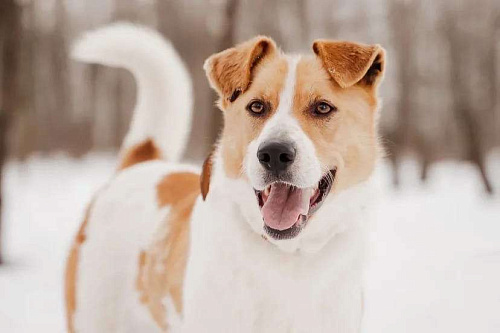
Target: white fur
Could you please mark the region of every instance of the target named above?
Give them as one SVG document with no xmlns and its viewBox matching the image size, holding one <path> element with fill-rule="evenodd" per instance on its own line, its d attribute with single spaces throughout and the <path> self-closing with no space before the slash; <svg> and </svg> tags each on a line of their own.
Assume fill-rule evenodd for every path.
<svg viewBox="0 0 500 333">
<path fill-rule="evenodd" d="M 167 174 L 178 171 L 189 171 L 198 172 L 198 169 L 184 165 L 173 165 L 159 161 L 155 161 L 136 166 L 121 173 L 100 192 L 90 209 L 90 214 L 85 231 L 86 239 L 82 245 L 79 253 L 77 288 L 77 306 L 74 318 L 76 332 L 159 332 L 149 312 L 140 301 L 140 297 L 135 285 L 138 273 L 140 251 L 147 250 L 168 215 L 169 207 L 158 209 L 156 186 Z"/>
<path fill-rule="evenodd" d="M 157 32 L 145 27 L 124 23 L 117 23 L 92 31 L 86 34 L 73 45 L 71 56 L 78 60 L 89 63 L 97 63 L 115 67 L 122 67 L 132 72 L 137 82 L 138 92 L 136 105 L 130 129 L 122 147 L 122 153 L 132 146 L 137 144 L 149 138 L 153 139 L 162 152 L 164 158 L 172 162 L 178 161 L 182 156 L 190 130 L 192 107 L 193 102 L 191 81 L 188 71 L 172 45 Z"/>
<path fill-rule="evenodd" d="M 253 193 L 243 181 L 231 180 L 225 177 L 218 158 L 210 193 L 205 203 L 199 202 L 196 206 L 192 220 L 191 245 L 185 283 L 184 332 L 359 332 L 362 315 L 362 272 L 365 253 L 365 240 L 370 211 L 368 206 L 375 195 L 369 181 L 330 198 L 317 213 L 300 238 L 272 243 L 262 239 L 262 222 Z M 250 219 L 261 222 L 258 230 L 254 230 Z"/>
<path fill-rule="evenodd" d="M 330 195 L 302 232 L 295 239 L 276 241 L 263 239 L 263 223 L 252 187 L 259 186 L 256 147 L 262 142 L 278 135 L 295 141 L 300 155 L 297 168 L 302 175 L 296 179 L 304 186 L 311 186 L 321 179 L 321 170 L 315 156 L 314 147 L 290 113 L 295 81 L 297 58 L 290 58 L 288 78 L 281 96 L 279 109 L 258 138 L 251 145 L 251 153 L 245 157 L 246 172 L 252 183 L 245 180 L 228 178 L 224 172 L 220 150 L 215 151 L 209 194 L 205 202 L 198 197 L 190 222 L 190 245 L 183 294 L 183 313 L 179 316 L 175 313 L 170 300 L 165 299 L 172 332 L 326 332 L 349 333 L 359 332 L 362 318 L 362 273 L 365 254 L 366 234 L 371 219 L 369 206 L 377 195 L 370 181 Z M 177 166 L 161 162 L 148 162 L 122 172 L 96 198 L 88 224 L 87 239 L 82 248 L 78 269 L 76 323 L 77 332 L 154 332 L 158 330 L 139 299 L 135 286 L 139 253 L 151 240 L 158 226 L 168 213 L 168 209 L 158 209 L 156 198 L 156 185 L 163 176 L 177 170 L 191 170 L 186 166 Z"/>
</svg>

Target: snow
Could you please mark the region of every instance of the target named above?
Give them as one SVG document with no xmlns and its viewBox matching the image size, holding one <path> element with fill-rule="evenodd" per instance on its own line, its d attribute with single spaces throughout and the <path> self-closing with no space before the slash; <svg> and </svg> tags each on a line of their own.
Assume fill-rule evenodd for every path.
<svg viewBox="0 0 500 333">
<path fill-rule="evenodd" d="M 500 196 L 490 197 L 485 195 L 476 170 L 470 164 L 443 162 L 431 167 L 428 184 L 421 184 L 418 179 L 418 165 L 409 158 L 402 166 L 402 187 L 396 190 L 390 186 L 390 169 L 385 165 L 378 175 L 385 185 L 378 213 L 379 221 L 371 236 L 373 246 L 372 259 L 367 275 L 365 333 L 475 332 L 500 332 Z M 91 196 L 112 175 L 115 165 L 115 156 L 111 154 L 92 154 L 82 159 L 72 159 L 62 155 L 48 157 L 34 156 L 25 163 L 8 162 L 5 173 L 4 254 L 8 261 L 5 266 L 0 266 L 0 332 L 65 332 L 63 289 L 64 264 L 71 240 L 81 221 L 84 209 Z M 489 172 L 496 188 L 500 193 L 500 150 L 490 155 Z"/>
<path fill-rule="evenodd" d="M 500 197 L 490 198 L 485 195 L 476 170 L 468 164 L 440 163 L 431 170 L 430 183 L 426 186 L 419 186 L 411 176 L 411 171 L 415 166 L 406 162 L 406 184 L 401 191 L 386 191 L 380 209 L 377 230 L 372 235 L 374 247 L 373 260 L 367 275 L 366 306 L 366 332 L 408 332 L 500 332 Z M 494 169 L 492 164 L 491 173 L 499 180 L 498 169 Z M 495 167 L 500 168 L 499 158 Z"/>
<path fill-rule="evenodd" d="M 6 266 L 0 266 L 0 332 L 65 332 L 63 289 L 64 265 L 71 241 L 82 219 L 85 206 L 93 194 L 111 175 L 115 163 L 112 155 L 94 155 L 80 160 L 70 159 L 63 156 L 56 156 L 52 158 L 32 157 L 24 164 L 12 162 L 7 164 L 5 172 L 5 198 L 4 233 L 3 238 L 5 251 L 4 256 L 7 260 Z"/>
</svg>

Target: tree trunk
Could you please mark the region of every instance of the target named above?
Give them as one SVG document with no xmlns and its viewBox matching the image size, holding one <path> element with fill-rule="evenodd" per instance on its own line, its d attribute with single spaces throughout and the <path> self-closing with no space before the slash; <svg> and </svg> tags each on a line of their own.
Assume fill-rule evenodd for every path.
<svg viewBox="0 0 500 333">
<path fill-rule="evenodd" d="M 1 92 L 0 111 L 0 263 L 3 261 L 1 249 L 2 243 L 1 225 L 2 227 L 2 181 L 2 172 L 6 158 L 7 152 L 6 143 L 8 122 L 11 113 L 16 109 L 17 91 L 17 78 L 20 41 L 21 27 L 20 15 L 21 11 L 14 0 L 5 0 L 0 3 L 0 60 L 2 64 L 1 68 L 0 85 Z"/>
<path fill-rule="evenodd" d="M 393 143 L 389 149 L 389 154 L 394 168 L 393 183 L 397 186 L 399 183 L 399 166 L 401 157 L 403 150 L 411 147 L 414 133 L 411 124 L 411 117 L 413 113 L 413 104 L 410 98 L 414 89 L 414 82 L 416 75 L 414 75 L 414 60 L 411 58 L 414 53 L 412 41 L 415 21 L 414 15 L 417 4 L 413 1 L 402 2 L 395 0 L 391 0 L 389 7 L 389 24 L 393 31 L 393 36 L 395 43 L 395 54 L 398 60 L 398 78 L 399 86 L 398 90 L 399 100 L 397 106 L 398 121 L 392 136 Z"/>
<path fill-rule="evenodd" d="M 224 17 L 226 24 L 224 28 L 224 32 L 218 45 L 217 50 L 218 52 L 229 48 L 234 46 L 236 42 L 235 34 L 236 28 L 236 22 L 238 9 L 240 4 L 240 0 L 228 0 L 224 8 Z M 217 134 L 223 126 L 223 118 L 221 112 L 220 113 L 214 105 L 213 110 L 214 120 L 212 125 Z M 218 98 L 214 90 L 211 92 L 214 102 Z"/>
<path fill-rule="evenodd" d="M 484 154 L 480 136 L 481 134 L 480 127 L 474 116 L 468 92 L 464 84 L 464 80 L 467 74 L 463 72 L 463 51 L 467 43 L 463 41 L 457 28 L 458 17 L 451 12 L 449 12 L 444 23 L 444 34 L 449 44 L 450 56 L 450 81 L 453 94 L 453 110 L 465 136 L 466 152 L 467 158 L 477 166 L 486 191 L 489 195 L 493 193 L 493 187 L 487 175 Z"/>
<path fill-rule="evenodd" d="M 6 159 L 6 153 L 7 121 L 7 116 L 6 112 L 5 112 L 0 109 L 0 264 L 4 263 L 3 262 L 2 249 L 2 218 L 3 214 L 2 189 L 3 169 L 4 163 Z"/>
</svg>

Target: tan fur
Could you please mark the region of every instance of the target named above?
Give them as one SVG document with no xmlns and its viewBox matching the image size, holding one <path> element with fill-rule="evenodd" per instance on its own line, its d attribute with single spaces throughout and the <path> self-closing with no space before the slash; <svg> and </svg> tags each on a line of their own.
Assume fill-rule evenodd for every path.
<svg viewBox="0 0 500 333">
<path fill-rule="evenodd" d="M 65 299 L 66 309 L 67 329 L 69 333 L 73 333 L 74 329 L 73 316 L 77 307 L 76 290 L 79 254 L 81 246 L 85 242 L 86 238 L 85 230 L 87 225 L 92 204 L 90 204 L 88 208 L 84 219 L 73 242 L 66 264 L 65 279 Z"/>
<path fill-rule="evenodd" d="M 254 76 L 254 71 L 263 59 L 273 56 L 276 52 L 276 47 L 274 41 L 269 38 L 261 36 L 258 36 L 250 40 L 212 56 L 207 59 L 204 65 L 210 84 L 219 94 L 221 98 L 220 103 L 224 106 L 226 106 L 234 93 L 239 91 L 241 93 L 246 92 L 250 85 Z"/>
<path fill-rule="evenodd" d="M 327 168 L 341 164 L 335 187 L 336 190 L 343 189 L 366 179 L 372 173 L 378 150 L 378 139 L 376 131 L 376 91 L 357 84 L 347 88 L 341 88 L 337 83 L 333 81 L 323 67 L 320 59 L 313 57 L 305 57 L 299 63 L 297 69 L 297 77 L 293 107 L 293 113 L 303 129 L 315 146 L 317 155 L 322 164 Z M 324 100 L 339 109 L 328 117 L 319 117 L 312 115 L 310 108 L 314 101 Z"/>
<path fill-rule="evenodd" d="M 188 252 L 189 230 L 189 221 L 196 199 L 200 193 L 199 185 L 200 181 L 197 174 L 187 172 L 171 174 L 165 177 L 157 187 L 157 195 L 159 207 L 170 206 L 168 218 L 158 232 L 156 239 L 146 251 L 141 252 L 138 261 L 138 274 L 136 282 L 136 286 L 140 294 L 140 301 L 146 305 L 157 324 L 164 330 L 168 329 L 163 301 L 167 296 L 171 297 L 178 312 L 182 312 L 182 287 Z"/>
<path fill-rule="evenodd" d="M 228 176 L 234 178 L 241 177 L 243 160 L 246 153 L 248 144 L 259 135 L 267 120 L 273 115 L 279 104 L 279 96 L 284 84 L 287 71 L 287 66 L 286 61 L 282 56 L 278 56 L 271 59 L 266 59 L 256 72 L 254 80 L 248 91 L 225 109 L 224 116 L 225 124 L 221 139 L 222 155 L 224 163 L 224 168 Z M 247 104 L 254 98 L 260 98 L 269 102 L 272 108 L 265 117 L 255 117 L 250 115 L 246 108 Z"/>
<path fill-rule="evenodd" d="M 219 106 L 224 113 L 225 124 L 221 138 L 222 154 L 226 173 L 229 177 L 236 178 L 241 177 L 241 169 L 247 146 L 260 132 L 271 113 L 266 118 L 249 117 L 246 107 L 250 100 L 249 96 L 263 98 L 271 102 L 273 111 L 277 108 L 280 93 L 286 73 L 286 61 L 277 50 L 274 41 L 266 37 L 258 36 L 237 46 L 213 55 L 206 60 L 204 67 L 210 84 L 219 95 Z M 202 190 L 208 192 L 208 182 L 209 178 L 203 177 Z M 210 167 L 211 163 L 204 165 Z"/>
<path fill-rule="evenodd" d="M 343 88 L 349 87 L 357 83 L 365 76 L 377 57 L 383 57 L 383 49 L 377 45 L 366 45 L 357 43 L 341 41 L 320 40 L 316 40 L 313 45 L 313 50 L 322 61 L 325 68 L 338 84 Z"/>
<path fill-rule="evenodd" d="M 151 139 L 148 139 L 143 142 L 132 147 L 126 152 L 121 162 L 120 162 L 118 170 L 122 170 L 129 167 L 146 161 L 159 159 L 162 157 L 159 150 Z"/>
<path fill-rule="evenodd" d="M 201 193 L 203 200 L 205 200 L 208 194 L 210 186 L 211 175 L 213 162 L 212 160 L 213 158 L 213 154 L 215 149 L 214 147 L 205 160 L 203 164 L 202 171 L 200 178 L 200 185 Z"/>
<path fill-rule="evenodd" d="M 306 133 L 314 144 L 319 158 L 326 171 L 334 165 L 340 168 L 334 189 L 340 190 L 365 180 L 372 172 L 380 148 L 376 131 L 377 85 L 384 71 L 385 52 L 379 45 L 366 45 L 349 42 L 317 40 L 312 47 L 317 57 L 303 57 L 298 66 L 293 109 L 293 113 Z M 244 177 L 242 170 L 242 165 L 249 143 L 259 135 L 267 119 L 271 118 L 278 106 L 280 95 L 288 70 L 285 58 L 278 52 L 263 58 L 252 74 L 251 85 L 243 84 L 247 89 L 231 104 L 226 99 L 230 89 L 224 91 L 224 79 L 234 88 L 234 63 L 249 63 L 242 60 L 248 57 L 259 37 L 236 47 L 217 54 L 209 58 L 205 65 L 208 77 L 221 99 L 220 107 L 224 111 L 225 123 L 221 139 L 222 156 L 226 175 L 232 178 Z M 307 109 L 314 100 L 327 100 L 339 109 L 337 113 L 325 118 L 313 117 Z M 265 117 L 252 117 L 246 109 L 246 105 L 252 100 L 257 98 L 270 102 L 272 108 Z M 240 74 L 239 79 L 248 77 Z M 228 65 L 221 67 L 221 62 Z"/>
</svg>

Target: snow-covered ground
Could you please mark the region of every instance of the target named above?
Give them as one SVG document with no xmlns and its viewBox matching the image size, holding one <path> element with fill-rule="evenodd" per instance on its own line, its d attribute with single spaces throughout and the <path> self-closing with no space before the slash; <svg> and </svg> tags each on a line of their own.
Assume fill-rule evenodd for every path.
<svg viewBox="0 0 500 333">
<path fill-rule="evenodd" d="M 468 164 L 440 163 L 431 169 L 428 184 L 419 184 L 417 165 L 409 160 L 402 166 L 402 188 L 395 190 L 389 184 L 389 170 L 384 166 L 379 175 L 386 186 L 381 201 L 378 226 L 372 236 L 374 248 L 372 261 L 367 276 L 365 333 L 477 332 L 500 332 L 500 195 L 491 198 L 484 195 L 476 170 Z M 6 170 L 5 187 L 4 246 L 7 265 L 0 267 L 0 332 L 65 332 L 62 289 L 64 263 L 70 242 L 81 220 L 83 209 L 93 193 L 114 171 L 114 155 L 94 154 L 80 160 L 57 156 L 51 158 L 33 157 L 26 163 L 9 163 Z M 498 193 L 500 191 L 500 151 L 489 159 L 490 172 Z"/>
</svg>

